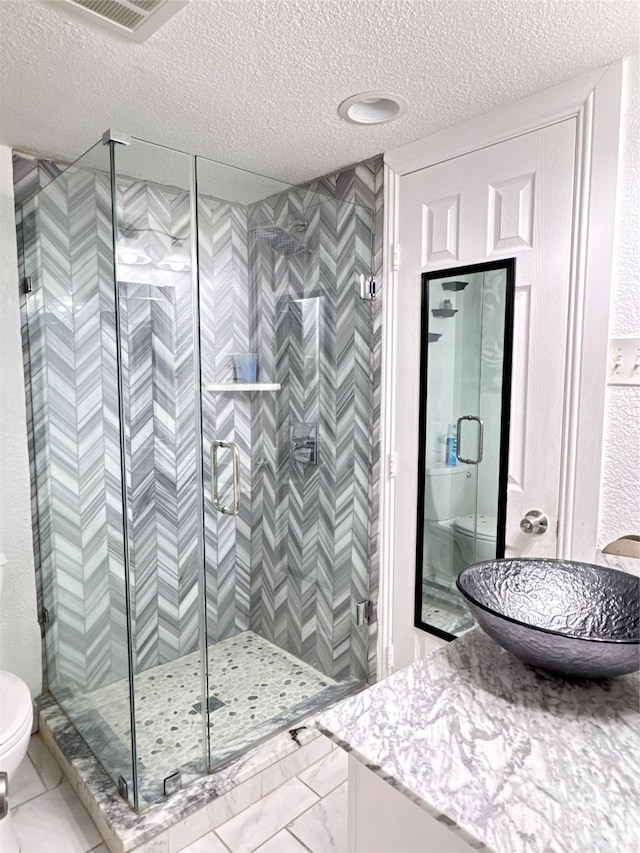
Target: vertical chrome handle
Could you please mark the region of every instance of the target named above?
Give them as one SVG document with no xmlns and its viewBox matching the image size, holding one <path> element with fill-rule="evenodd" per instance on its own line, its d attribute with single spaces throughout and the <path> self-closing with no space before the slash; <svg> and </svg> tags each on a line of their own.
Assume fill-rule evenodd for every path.
<svg viewBox="0 0 640 853">
<path fill-rule="evenodd" d="M 465 415 L 457 419 L 456 454 L 456 458 L 461 462 L 465 464 L 470 464 L 477 465 L 482 461 L 483 455 L 484 425 L 482 418 L 477 416 Z M 464 458 L 460 457 L 461 437 L 461 428 L 463 420 L 474 421 L 478 423 L 479 430 L 478 435 L 478 454 L 476 459 Z"/>
<path fill-rule="evenodd" d="M 214 508 L 223 514 L 233 515 L 237 515 L 240 510 L 241 501 L 240 486 L 240 467 L 239 452 L 236 444 L 232 442 L 214 441 L 211 445 L 212 492 L 212 501 Z M 233 507 L 227 507 L 221 504 L 219 499 L 218 484 L 218 467 L 217 452 L 218 448 L 222 448 L 231 449 L 233 456 L 234 501 Z"/>
</svg>

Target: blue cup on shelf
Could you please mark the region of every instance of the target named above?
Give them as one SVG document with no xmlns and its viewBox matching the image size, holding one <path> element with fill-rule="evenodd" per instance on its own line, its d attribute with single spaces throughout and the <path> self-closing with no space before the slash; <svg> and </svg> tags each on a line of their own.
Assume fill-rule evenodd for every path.
<svg viewBox="0 0 640 853">
<path fill-rule="evenodd" d="M 239 383 L 255 383 L 257 380 L 257 375 L 258 357 L 257 353 L 238 353 L 234 355 L 234 360 L 236 375 L 236 381 Z"/>
</svg>

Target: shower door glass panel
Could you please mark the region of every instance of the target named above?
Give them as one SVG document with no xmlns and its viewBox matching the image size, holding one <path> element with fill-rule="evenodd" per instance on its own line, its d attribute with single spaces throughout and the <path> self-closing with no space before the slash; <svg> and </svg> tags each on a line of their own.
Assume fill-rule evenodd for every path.
<svg viewBox="0 0 640 853">
<path fill-rule="evenodd" d="M 133 778 L 133 765 L 130 732 L 113 733 L 109 710 L 116 704 L 124 716 L 124 729 L 129 728 L 129 690 L 121 476 L 111 207 L 110 202 L 109 148 L 100 143 L 25 204 L 19 214 L 24 273 L 32 278 L 33 291 L 25 296 L 29 354 L 32 433 L 36 559 L 42 573 L 43 605 L 47 613 L 44 634 L 47 687 L 113 780 Z"/>
<path fill-rule="evenodd" d="M 307 188 L 295 187 L 197 158 L 199 277 L 201 324 L 205 518 L 205 555 L 211 763 L 212 768 L 365 681 L 367 670 L 367 628 L 357 624 L 355 602 L 367 599 L 368 533 L 368 488 L 370 464 L 371 381 L 369 375 L 372 305 L 359 299 L 359 273 L 371 273 L 372 212 Z M 237 369 L 239 355 L 257 355 L 257 372 L 248 383 Z M 214 488 L 221 506 L 233 511 L 239 473 L 240 503 L 238 513 L 217 510 L 212 499 Z M 217 463 L 213 471 L 211 444 Z"/>
<path fill-rule="evenodd" d="M 137 758 L 137 800 L 139 809 L 206 773 L 206 705 L 203 701 L 206 669 L 203 648 L 202 512 L 197 304 L 192 252 L 192 158 L 185 154 L 134 139 L 129 145 L 114 146 L 117 235 L 117 274 L 125 452 L 128 558 L 129 562 L 135 751 Z M 118 738 L 128 737 L 125 707 L 111 710 L 111 726 Z"/>
<path fill-rule="evenodd" d="M 464 567 L 478 561 L 503 556 L 506 503 L 506 464 L 507 460 L 514 261 L 500 262 L 423 275 L 420 452 L 416 600 L 416 626 L 450 639 L 474 623 L 457 592 L 454 581 Z"/>
</svg>

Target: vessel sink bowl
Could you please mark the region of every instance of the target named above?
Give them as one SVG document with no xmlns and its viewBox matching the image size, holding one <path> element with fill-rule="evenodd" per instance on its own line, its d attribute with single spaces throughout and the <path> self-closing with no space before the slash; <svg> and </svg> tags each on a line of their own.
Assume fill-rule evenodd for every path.
<svg viewBox="0 0 640 853">
<path fill-rule="evenodd" d="M 457 578 L 457 588 L 482 629 L 499 644 L 526 663 L 566 675 L 593 678 L 611 677 L 633 672 L 640 668 L 639 622 L 639 579 L 633 575 L 605 567 L 577 562 L 548 559 L 499 559 L 472 564 L 463 570 Z"/>
</svg>

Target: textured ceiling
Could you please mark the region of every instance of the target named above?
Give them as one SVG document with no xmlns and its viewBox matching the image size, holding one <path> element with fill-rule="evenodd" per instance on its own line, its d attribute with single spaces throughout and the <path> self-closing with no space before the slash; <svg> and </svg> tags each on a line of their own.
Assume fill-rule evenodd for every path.
<svg viewBox="0 0 640 853">
<path fill-rule="evenodd" d="M 640 4 L 635 0 L 559 0 L 282 0 L 193 0 L 141 45 L 107 32 L 69 12 L 67 3 L 17 0 L 0 0 L 0 144 L 70 162 L 96 142 L 106 127 L 295 183 L 322 175 L 567 80 L 638 50 Z M 409 111 L 390 125 L 358 127 L 340 120 L 336 105 L 353 93 L 379 89 L 397 92 L 409 100 Z"/>
</svg>

